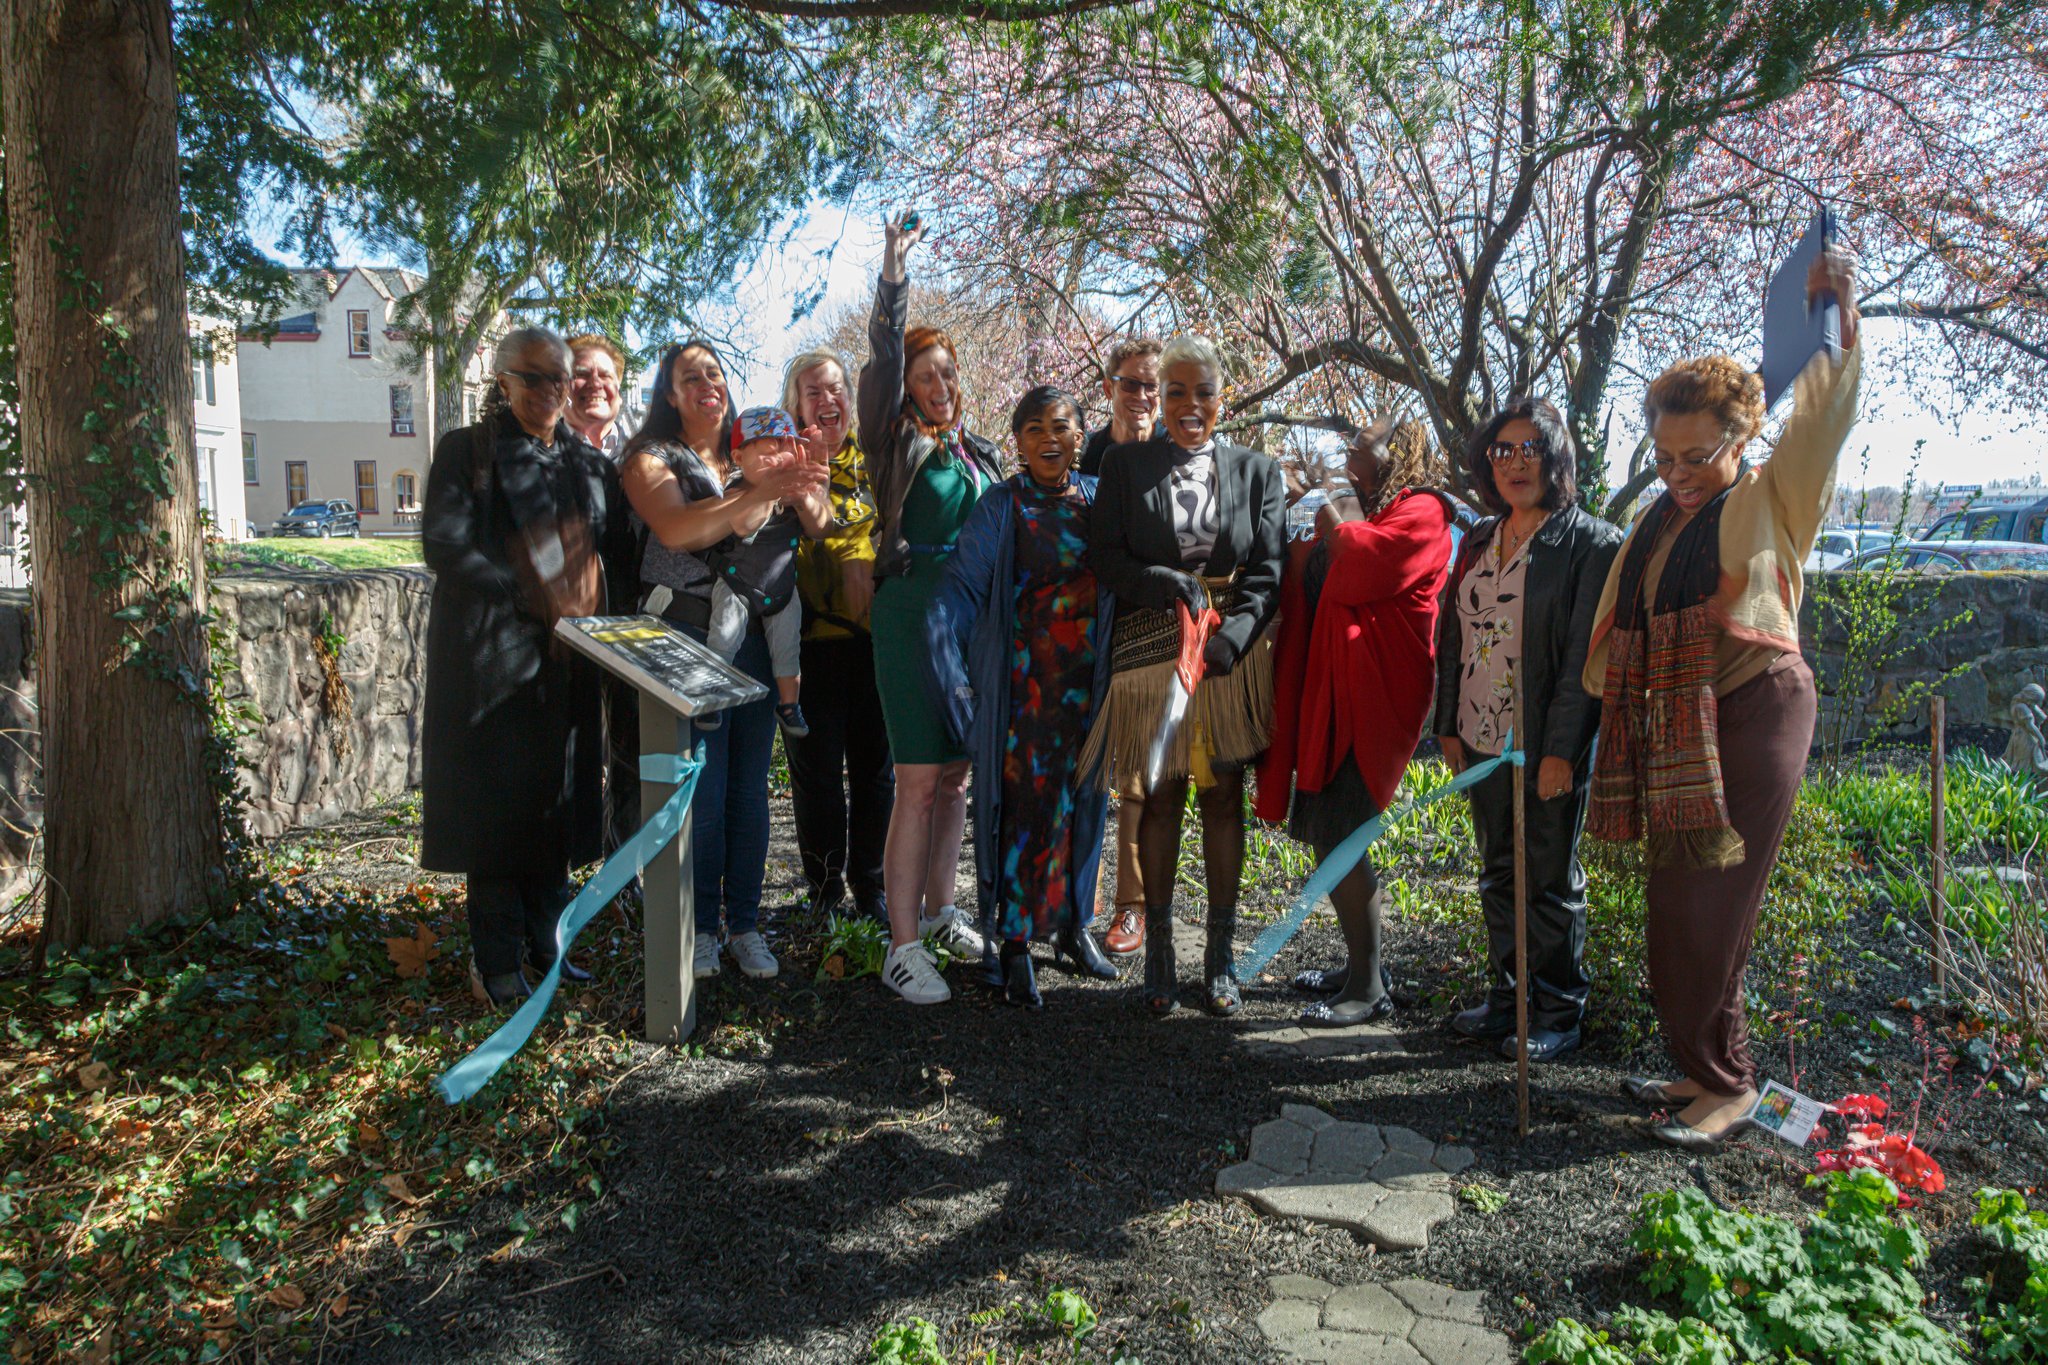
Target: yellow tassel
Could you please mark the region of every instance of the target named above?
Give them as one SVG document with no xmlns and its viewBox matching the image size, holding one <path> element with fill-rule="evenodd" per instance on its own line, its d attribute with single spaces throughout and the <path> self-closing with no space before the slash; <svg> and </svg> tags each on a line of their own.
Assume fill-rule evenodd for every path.
<svg viewBox="0 0 2048 1365">
<path fill-rule="evenodd" d="M 1205 727 L 1199 722 L 1191 722 L 1192 732 L 1190 743 L 1190 773 L 1197 790 L 1206 790 L 1217 786 L 1217 779 L 1211 764 L 1211 749 Z"/>
</svg>

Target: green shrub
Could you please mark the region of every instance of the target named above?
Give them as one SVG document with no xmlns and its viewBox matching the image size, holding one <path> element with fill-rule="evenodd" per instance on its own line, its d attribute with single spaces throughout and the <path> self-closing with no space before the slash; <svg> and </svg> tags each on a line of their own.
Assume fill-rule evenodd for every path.
<svg viewBox="0 0 2048 1365">
<path fill-rule="evenodd" d="M 1717 1365 L 1738 1360 L 1828 1362 L 1832 1365 L 1963 1365 L 1962 1345 L 1920 1313 L 1924 1292 L 1911 1272 L 1926 1261 L 1928 1244 L 1915 1226 L 1897 1216 L 1899 1191 L 1887 1177 L 1869 1170 L 1815 1176 L 1810 1182 L 1824 1190 L 1823 1206 L 1803 1232 L 1784 1218 L 1721 1209 L 1695 1188 L 1661 1191 L 1644 1197 L 1631 1242 L 1646 1258 L 1641 1280 L 1650 1293 L 1678 1298 L 1689 1314 L 1684 1318 L 1633 1306 L 1617 1311 L 1612 1326 L 1627 1347 L 1572 1320 L 1557 1322 L 1529 1347 L 1524 1359 L 1594 1365 L 1631 1365 L 1638 1361 Z"/>
<path fill-rule="evenodd" d="M 1969 1282 L 1980 1318 L 1984 1360 L 2034 1362 L 2048 1360 L 2048 1215 L 2028 1210 L 2024 1197 L 2014 1191 L 1987 1188 L 1978 1192 L 1979 1207 L 1972 1220 L 2002 1256 L 1989 1275 Z"/>
</svg>

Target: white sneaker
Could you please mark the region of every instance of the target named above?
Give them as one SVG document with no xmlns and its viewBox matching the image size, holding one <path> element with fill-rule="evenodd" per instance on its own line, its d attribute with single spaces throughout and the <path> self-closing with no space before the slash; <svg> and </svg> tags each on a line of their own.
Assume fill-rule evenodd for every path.
<svg viewBox="0 0 2048 1365">
<path fill-rule="evenodd" d="M 775 977 L 779 970 L 778 961 L 767 946 L 763 937 L 758 931 L 750 931 L 736 936 L 728 941 L 727 950 L 743 973 L 750 978 L 767 979 Z"/>
<path fill-rule="evenodd" d="M 885 961 L 881 974 L 883 983 L 909 1003 L 922 1005 L 943 1003 L 951 999 L 951 991 L 921 943 L 913 942 L 893 948 Z"/>
<path fill-rule="evenodd" d="M 953 957 L 979 960 L 985 952 L 985 943 L 982 935 L 956 906 L 946 906 L 934 917 L 919 919 L 919 937 L 931 936 Z"/>
<path fill-rule="evenodd" d="M 719 975 L 721 942 L 716 933 L 706 933 L 700 930 L 696 935 L 693 956 L 693 974 L 696 980 L 705 980 L 715 978 Z"/>
</svg>

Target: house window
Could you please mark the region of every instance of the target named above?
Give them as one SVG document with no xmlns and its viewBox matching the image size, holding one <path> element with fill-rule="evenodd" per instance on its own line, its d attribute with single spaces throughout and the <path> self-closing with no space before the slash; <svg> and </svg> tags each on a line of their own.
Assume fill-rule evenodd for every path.
<svg viewBox="0 0 2048 1365">
<path fill-rule="evenodd" d="M 402 471 L 394 476 L 393 487 L 396 511 L 403 513 L 418 510 L 417 489 L 417 475 L 411 471 Z"/>
<path fill-rule="evenodd" d="M 368 357 L 371 353 L 369 314 L 367 310 L 349 310 L 347 314 L 349 355 L 355 358 Z"/>
<path fill-rule="evenodd" d="M 287 510 L 306 501 L 308 496 L 307 465 L 305 461 L 286 461 L 285 465 L 286 489 L 286 502 Z"/>
<path fill-rule="evenodd" d="M 357 510 L 362 513 L 376 513 L 378 509 L 378 487 L 375 461 L 356 461 L 354 465 L 355 473 L 355 499 Z"/>
<path fill-rule="evenodd" d="M 257 456 L 257 438 L 255 433 L 246 432 L 242 433 L 242 452 L 244 484 L 253 486 L 259 483 Z"/>
<path fill-rule="evenodd" d="M 413 415 L 413 393 L 411 384 L 396 384 L 389 387 L 390 417 L 390 434 L 395 437 L 409 437 L 415 434 Z"/>
<path fill-rule="evenodd" d="M 200 508 L 209 513 L 214 509 L 212 490 L 212 476 L 217 452 L 216 448 L 200 447 L 197 452 L 197 491 Z"/>
<path fill-rule="evenodd" d="M 193 388 L 195 402 L 201 402 L 206 406 L 217 406 L 216 380 L 214 360 L 210 352 L 193 361 Z"/>
</svg>

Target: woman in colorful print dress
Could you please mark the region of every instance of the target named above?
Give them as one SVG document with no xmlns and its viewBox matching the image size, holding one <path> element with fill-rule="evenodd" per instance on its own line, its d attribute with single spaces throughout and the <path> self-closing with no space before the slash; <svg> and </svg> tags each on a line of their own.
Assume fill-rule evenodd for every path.
<svg viewBox="0 0 2048 1365">
<path fill-rule="evenodd" d="M 1032 940 L 1050 941 L 1085 974 L 1111 980 L 1117 973 L 1088 933 L 1107 811 L 1106 792 L 1081 777 L 1080 751 L 1107 679 L 1107 653 L 1100 648 L 1111 605 L 1086 562 L 1095 479 L 1073 472 L 1084 432 L 1075 402 L 1058 389 L 1039 386 L 1021 398 L 1011 421 L 1024 470 L 983 494 L 963 527 L 927 619 L 931 683 L 952 737 L 968 749 L 978 772 L 973 788 L 981 931 L 1000 943 L 1001 980 L 1008 1000 L 1033 1009 L 1042 1005 L 1028 948 Z"/>
</svg>

